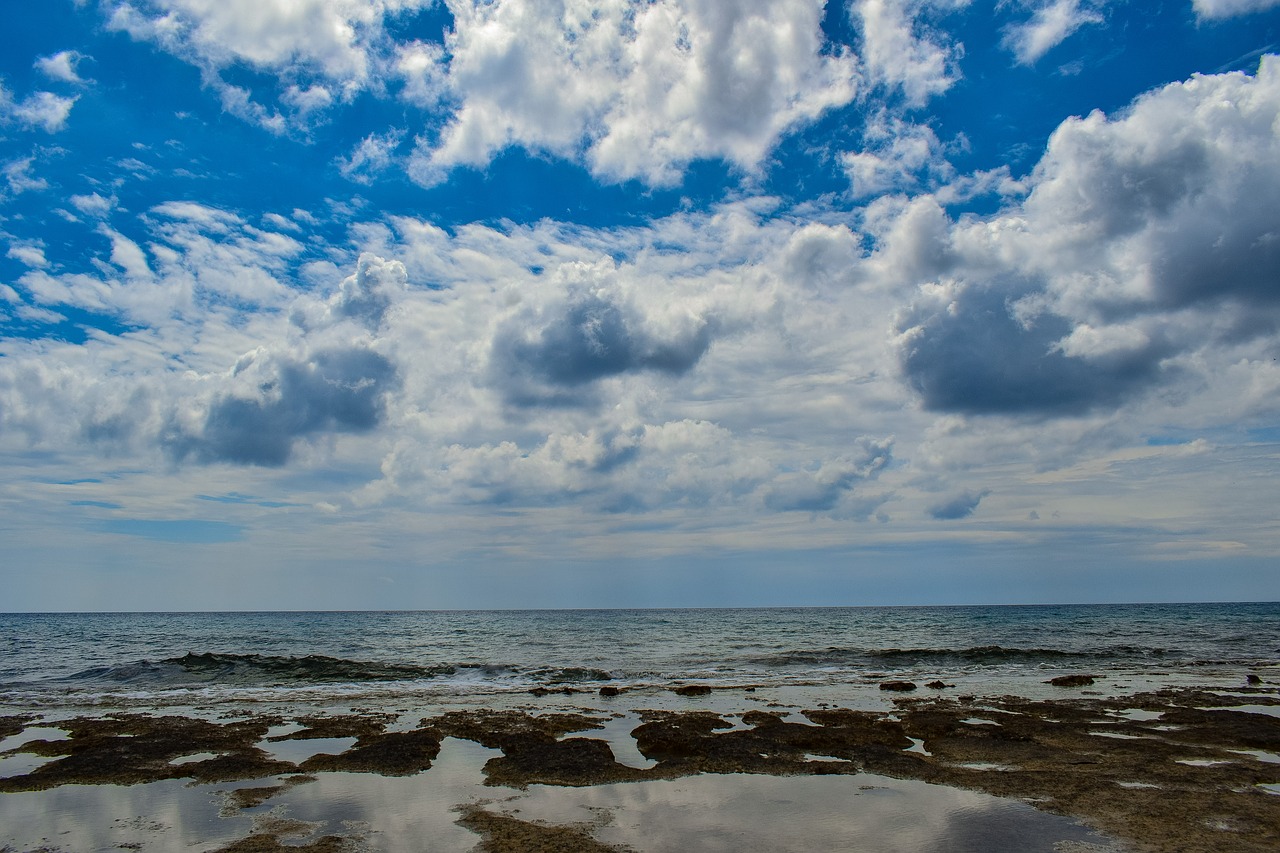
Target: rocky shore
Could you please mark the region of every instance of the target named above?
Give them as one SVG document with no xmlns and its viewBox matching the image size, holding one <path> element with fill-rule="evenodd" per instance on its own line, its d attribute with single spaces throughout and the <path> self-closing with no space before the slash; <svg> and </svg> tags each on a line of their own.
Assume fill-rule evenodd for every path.
<svg viewBox="0 0 1280 853">
<path fill-rule="evenodd" d="M 336 772 L 407 777 L 431 769 L 448 737 L 471 742 L 495 751 L 483 766 L 485 786 L 521 789 L 534 785 L 582 787 L 717 774 L 792 776 L 869 774 L 955 787 L 1031 803 L 1036 809 L 1082 820 L 1122 848 L 1140 851 L 1275 851 L 1280 847 L 1280 697 L 1269 685 L 1251 684 L 1231 691 L 1172 689 L 1115 697 L 1082 695 L 1045 699 L 895 693 L 888 712 L 842 708 L 759 708 L 728 714 L 702 708 L 647 709 L 640 694 L 625 708 L 458 710 L 406 719 L 404 714 L 368 710 L 308 715 L 230 712 L 226 719 L 121 712 L 52 720 L 33 714 L 0 717 L 0 737 L 13 744 L 27 730 L 62 734 L 28 739 L 0 753 L 0 759 L 31 758 L 30 770 L 0 778 L 0 811 L 6 794 L 55 790 L 66 785 L 137 785 L 164 780 L 188 780 L 194 784 L 264 780 L 259 786 L 234 788 L 224 796 L 223 815 L 268 804 L 284 793 Z M 477 850 L 617 850 L 594 838 L 590 827 L 537 824 L 476 799 L 459 805 L 457 822 L 478 835 Z M 219 849 L 225 853 L 285 850 L 335 851 L 365 849 L 357 834 L 315 833 L 293 820 L 257 820 L 251 833 Z M 271 752 L 271 745 L 344 738 L 345 748 L 290 762 Z M 623 719 L 644 766 L 620 761 L 609 740 L 596 734 Z"/>
</svg>

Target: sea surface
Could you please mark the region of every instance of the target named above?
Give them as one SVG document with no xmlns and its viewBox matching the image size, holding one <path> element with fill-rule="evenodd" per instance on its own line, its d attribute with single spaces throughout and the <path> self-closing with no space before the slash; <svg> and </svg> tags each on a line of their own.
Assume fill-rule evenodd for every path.
<svg viewBox="0 0 1280 853">
<path fill-rule="evenodd" d="M 630 691 L 663 690 L 673 684 L 706 684 L 713 687 L 804 688 L 837 701 L 847 691 L 872 689 L 883 679 L 940 680 L 965 690 L 1025 692 L 1061 673 L 1088 673 L 1132 689 L 1239 679 L 1280 665 L 1280 603 L 1219 604 L 504 611 L 0 614 L 0 707 L 208 703 L 220 701 L 458 701 L 493 703 L 534 690 L 594 692 L 606 684 Z"/>
</svg>

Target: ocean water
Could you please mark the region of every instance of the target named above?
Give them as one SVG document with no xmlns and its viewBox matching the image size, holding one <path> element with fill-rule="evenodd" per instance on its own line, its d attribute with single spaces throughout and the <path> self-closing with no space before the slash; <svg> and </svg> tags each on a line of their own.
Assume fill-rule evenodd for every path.
<svg viewBox="0 0 1280 853">
<path fill-rule="evenodd" d="M 1211 604 L 639 610 L 73 614 L 0 614 L 0 708 L 113 704 L 190 704 L 215 701 L 443 701 L 496 702 L 540 688 L 585 692 L 609 685 L 632 691 L 662 691 L 674 683 L 703 683 L 714 687 L 805 688 L 835 701 L 887 679 L 942 680 L 972 692 L 1025 691 L 1058 674 L 1087 672 L 1132 689 L 1236 680 L 1280 665 L 1280 603 Z"/>
</svg>

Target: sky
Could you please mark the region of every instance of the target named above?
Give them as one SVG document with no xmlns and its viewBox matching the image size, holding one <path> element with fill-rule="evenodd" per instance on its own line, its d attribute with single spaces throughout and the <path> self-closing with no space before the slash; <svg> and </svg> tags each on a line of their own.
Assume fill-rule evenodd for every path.
<svg viewBox="0 0 1280 853">
<path fill-rule="evenodd" d="M 393 609 L 1280 600 L 1280 0 L 165 0 L 50 0 L 9 4 L 0 37 L 0 610 Z"/>
</svg>

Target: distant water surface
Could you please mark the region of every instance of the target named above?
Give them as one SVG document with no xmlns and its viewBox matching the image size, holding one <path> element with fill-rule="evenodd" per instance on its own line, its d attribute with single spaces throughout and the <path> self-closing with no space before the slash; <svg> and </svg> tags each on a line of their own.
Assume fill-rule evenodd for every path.
<svg viewBox="0 0 1280 853">
<path fill-rule="evenodd" d="M 288 699 L 295 695 L 439 695 L 479 697 L 526 692 L 532 688 L 654 687 L 677 681 L 730 685 L 841 687 L 886 677 L 956 680 L 969 685 L 1042 680 L 1064 671 L 1088 671 L 1115 678 L 1178 681 L 1280 665 L 1280 603 L 1214 604 L 640 610 L 74 614 L 0 614 L 0 704 L 163 700 L 183 697 Z"/>
</svg>

